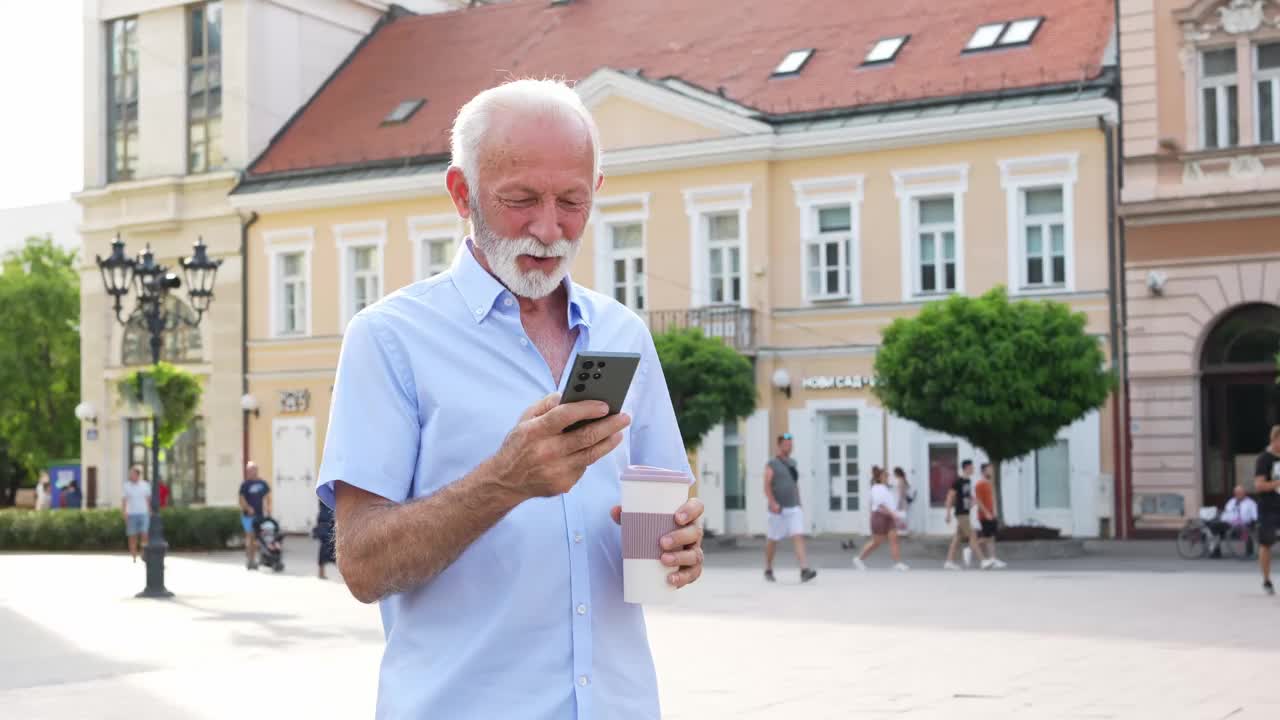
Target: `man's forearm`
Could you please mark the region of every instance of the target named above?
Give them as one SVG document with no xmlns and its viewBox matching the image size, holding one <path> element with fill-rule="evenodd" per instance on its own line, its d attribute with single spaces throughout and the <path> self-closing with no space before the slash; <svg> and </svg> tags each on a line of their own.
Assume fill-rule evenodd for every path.
<svg viewBox="0 0 1280 720">
<path fill-rule="evenodd" d="M 389 594 L 403 592 L 426 583 L 452 564 L 462 552 L 524 500 L 492 479 L 490 466 L 486 462 L 460 480 L 427 497 L 403 504 L 384 501 L 362 508 L 354 518 L 337 521 L 336 544 L 338 566 L 353 595 L 363 602 L 374 602 Z"/>
</svg>

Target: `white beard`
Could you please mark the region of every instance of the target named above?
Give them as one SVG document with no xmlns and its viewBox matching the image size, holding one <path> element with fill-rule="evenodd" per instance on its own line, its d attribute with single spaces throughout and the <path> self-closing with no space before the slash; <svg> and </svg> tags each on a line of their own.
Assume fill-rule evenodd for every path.
<svg viewBox="0 0 1280 720">
<path fill-rule="evenodd" d="M 561 284 L 580 248 L 580 238 L 574 240 L 562 239 L 549 246 L 530 236 L 510 239 L 498 236 L 488 228 L 474 205 L 471 211 L 476 246 L 483 254 L 493 274 L 515 295 L 531 299 L 540 299 L 550 294 Z M 557 257 L 561 260 L 551 272 L 545 272 L 537 269 L 526 272 L 520 269 L 517 259 L 521 254 L 536 257 Z"/>
</svg>

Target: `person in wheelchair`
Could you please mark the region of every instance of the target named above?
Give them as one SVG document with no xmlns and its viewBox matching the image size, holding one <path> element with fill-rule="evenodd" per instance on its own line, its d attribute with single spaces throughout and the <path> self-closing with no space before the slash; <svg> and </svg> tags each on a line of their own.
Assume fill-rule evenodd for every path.
<svg viewBox="0 0 1280 720">
<path fill-rule="evenodd" d="M 1216 520 L 1210 521 L 1210 526 L 1219 542 L 1213 554 L 1216 558 L 1221 556 L 1221 542 L 1231 528 L 1244 527 L 1251 531 L 1258 521 L 1258 510 L 1256 502 L 1247 493 L 1243 485 L 1236 484 L 1233 495 L 1225 504 L 1221 513 Z M 1246 542 L 1246 556 L 1253 554 L 1253 543 L 1251 535 Z"/>
</svg>

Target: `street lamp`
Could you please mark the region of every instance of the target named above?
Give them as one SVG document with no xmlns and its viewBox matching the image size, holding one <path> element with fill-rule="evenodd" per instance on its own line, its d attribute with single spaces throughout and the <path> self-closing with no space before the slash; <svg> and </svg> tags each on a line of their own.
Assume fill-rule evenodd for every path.
<svg viewBox="0 0 1280 720">
<path fill-rule="evenodd" d="M 112 244 L 112 253 L 105 259 L 96 255 L 106 291 L 112 298 L 114 313 L 118 322 L 126 326 L 131 316 L 122 315 L 123 299 L 132 289 L 136 294 L 136 314 L 140 315 L 148 332 L 153 366 L 159 362 L 164 334 L 185 325 L 195 328 L 213 300 L 214 279 L 222 260 L 210 260 L 202 238 L 198 238 L 191 258 L 180 258 L 180 264 L 187 281 L 190 303 L 195 312 L 194 320 L 168 309 L 165 302 L 170 292 L 181 287 L 183 281 L 166 266 L 157 262 L 149 245 L 136 259 L 126 255 L 123 241 L 117 236 Z M 164 585 L 164 559 L 168 549 L 159 512 L 159 463 L 158 418 L 153 415 L 152 426 L 151 458 L 152 462 L 151 513 L 148 542 L 144 550 L 146 569 L 146 586 L 138 597 L 165 598 L 173 596 Z"/>
</svg>

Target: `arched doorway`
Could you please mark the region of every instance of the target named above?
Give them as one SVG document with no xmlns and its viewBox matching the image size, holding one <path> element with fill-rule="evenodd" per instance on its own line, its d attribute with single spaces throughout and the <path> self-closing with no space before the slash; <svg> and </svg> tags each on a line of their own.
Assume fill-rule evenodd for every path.
<svg viewBox="0 0 1280 720">
<path fill-rule="evenodd" d="M 1252 491 L 1252 469 L 1255 458 L 1268 443 L 1269 427 L 1280 423 L 1280 388 L 1277 384 L 1276 356 L 1280 349 L 1280 307 L 1264 303 L 1252 303 L 1239 306 L 1221 317 L 1206 338 L 1201 355 L 1202 468 L 1203 500 L 1205 505 L 1221 506 L 1237 483 Z"/>
</svg>

